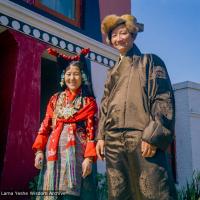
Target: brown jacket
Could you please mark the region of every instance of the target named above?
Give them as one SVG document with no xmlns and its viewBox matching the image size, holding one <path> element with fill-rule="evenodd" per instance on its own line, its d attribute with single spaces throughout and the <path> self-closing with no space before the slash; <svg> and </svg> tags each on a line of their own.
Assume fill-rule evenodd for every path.
<svg viewBox="0 0 200 200">
<path fill-rule="evenodd" d="M 164 63 L 158 56 L 150 54 L 141 54 L 138 48 L 134 44 L 133 47 L 121 60 L 117 62 L 115 66 L 108 71 L 108 76 L 105 85 L 104 95 L 101 102 L 100 108 L 98 134 L 97 139 L 105 139 L 106 133 L 114 130 L 118 131 L 135 130 L 139 130 L 143 132 L 143 136 L 142 139 L 147 142 L 156 146 L 161 149 L 166 149 L 171 142 L 173 138 L 175 115 L 175 107 L 173 91 L 169 77 Z"/>
</svg>

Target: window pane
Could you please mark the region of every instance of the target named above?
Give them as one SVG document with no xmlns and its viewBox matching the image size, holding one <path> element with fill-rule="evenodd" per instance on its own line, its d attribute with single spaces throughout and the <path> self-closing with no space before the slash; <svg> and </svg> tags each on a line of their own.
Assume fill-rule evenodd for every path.
<svg viewBox="0 0 200 200">
<path fill-rule="evenodd" d="M 63 14 L 63 15 L 68 17 L 72 19 L 75 19 L 75 9 L 76 11 L 75 6 L 76 6 L 75 4 L 75 0 L 40 0 L 41 3 L 49 8 L 58 12 L 59 13 Z"/>
</svg>

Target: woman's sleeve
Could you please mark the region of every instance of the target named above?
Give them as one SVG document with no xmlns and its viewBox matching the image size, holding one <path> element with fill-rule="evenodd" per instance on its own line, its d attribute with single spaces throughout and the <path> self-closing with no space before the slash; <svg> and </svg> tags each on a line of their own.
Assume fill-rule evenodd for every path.
<svg viewBox="0 0 200 200">
<path fill-rule="evenodd" d="M 94 159 L 96 160 L 96 146 L 95 137 L 96 125 L 97 121 L 96 120 L 96 116 L 94 115 L 90 116 L 89 115 L 86 121 L 86 125 L 87 139 L 86 147 L 84 155 L 84 157 L 95 157 Z M 91 99 L 90 97 L 89 101 L 95 101 L 95 99 Z"/>
<path fill-rule="evenodd" d="M 48 103 L 44 120 L 42 122 L 39 130 L 37 134 L 37 136 L 32 147 L 32 149 L 36 152 L 38 150 L 44 150 L 47 143 L 50 131 L 51 131 L 52 123 L 53 112 L 54 110 L 57 97 L 57 95 L 53 95 L 55 96 L 52 96 Z"/>
<path fill-rule="evenodd" d="M 172 141 L 174 137 L 175 115 L 175 103 L 173 91 L 167 70 L 164 63 L 160 58 L 155 55 L 151 55 L 149 67 L 148 72 L 147 83 L 147 87 L 149 103 L 150 119 L 149 123 L 144 130 L 143 133 L 142 139 L 147 142 L 156 146 L 161 149 L 166 150 Z"/>
</svg>

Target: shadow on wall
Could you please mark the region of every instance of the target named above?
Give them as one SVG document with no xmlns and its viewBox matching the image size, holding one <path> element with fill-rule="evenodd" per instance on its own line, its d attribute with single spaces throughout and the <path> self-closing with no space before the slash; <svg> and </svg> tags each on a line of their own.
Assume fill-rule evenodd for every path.
<svg viewBox="0 0 200 200">
<path fill-rule="evenodd" d="M 12 34 L 7 30 L 6 30 L 0 34 L 0 61 L 1 65 L 0 80 L 0 129 L 0 174 L 2 175 L 4 159 L 4 154 L 6 149 L 7 137 L 9 125 L 11 106 L 11 102 L 13 94 L 14 83 L 15 75 L 15 68 L 17 60 L 18 49 L 17 48 L 17 44 Z"/>
</svg>

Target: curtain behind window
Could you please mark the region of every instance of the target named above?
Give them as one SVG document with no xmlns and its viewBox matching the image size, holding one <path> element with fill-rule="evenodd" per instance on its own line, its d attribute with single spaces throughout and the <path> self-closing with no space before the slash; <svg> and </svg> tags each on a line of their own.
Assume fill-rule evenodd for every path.
<svg viewBox="0 0 200 200">
<path fill-rule="evenodd" d="M 41 3 L 51 9 L 57 11 L 57 12 L 62 14 L 72 19 L 75 19 L 75 9 L 76 11 L 75 6 L 76 6 L 75 4 L 75 0 L 41 0 Z"/>
</svg>

